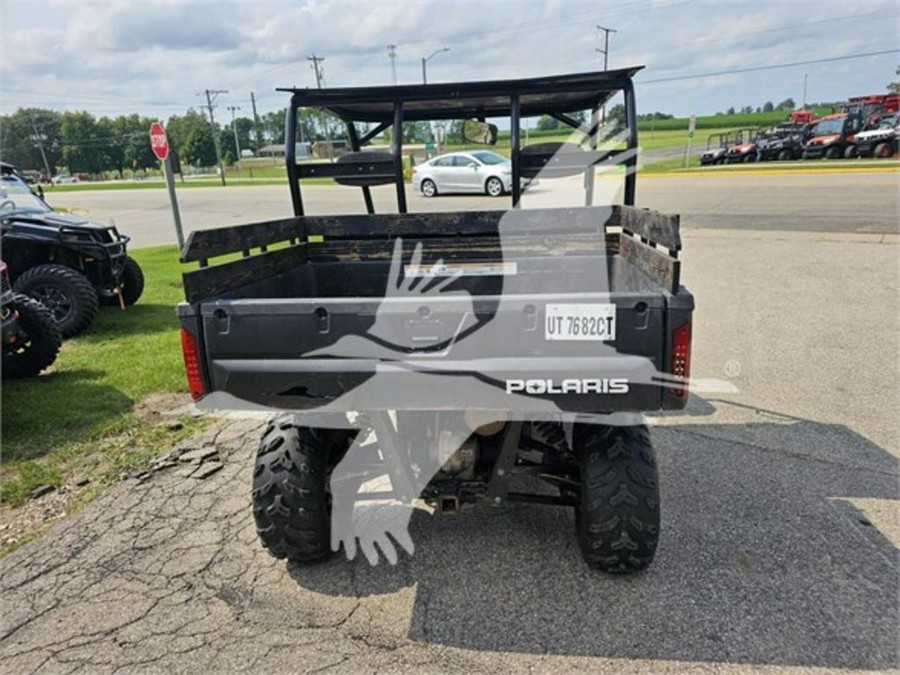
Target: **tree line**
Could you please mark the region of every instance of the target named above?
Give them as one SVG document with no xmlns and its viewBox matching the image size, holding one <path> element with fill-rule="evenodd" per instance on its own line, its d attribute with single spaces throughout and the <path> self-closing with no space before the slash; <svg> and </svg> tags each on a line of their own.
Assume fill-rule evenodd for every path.
<svg viewBox="0 0 900 675">
<path fill-rule="evenodd" d="M 154 119 L 137 114 L 99 118 L 86 111 L 59 111 L 37 108 L 19 108 L 16 112 L 0 117 L 0 159 L 23 169 L 53 175 L 64 169 L 73 174 L 88 174 L 94 176 L 113 174 L 119 177 L 160 167 L 150 148 L 149 128 Z M 204 114 L 192 108 L 181 115 L 173 115 L 164 123 L 171 148 L 178 153 L 182 166 L 209 167 L 217 163 L 215 144 L 218 140 L 224 162 L 230 164 L 240 157 L 235 143 L 235 130 L 240 150 L 249 149 L 255 153 L 268 144 L 284 144 L 284 109 L 263 114 L 257 120 L 241 117 L 214 127 Z M 303 110 L 298 118 L 298 136 L 304 140 L 311 141 L 343 136 L 333 121 L 313 110 Z"/>
</svg>

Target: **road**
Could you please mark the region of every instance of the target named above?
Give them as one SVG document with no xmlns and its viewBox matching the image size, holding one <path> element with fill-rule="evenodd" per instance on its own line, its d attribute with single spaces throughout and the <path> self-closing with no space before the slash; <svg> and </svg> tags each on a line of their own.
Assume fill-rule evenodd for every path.
<svg viewBox="0 0 900 675">
<path fill-rule="evenodd" d="M 579 558 L 569 511 L 529 505 L 471 510 L 454 517 L 417 516 L 410 525 L 417 552 L 394 567 L 335 559 L 313 567 L 295 567 L 270 559 L 256 542 L 248 501 L 253 455 L 261 420 L 222 418 L 189 445 L 217 451 L 224 468 L 200 481 L 178 465 L 117 486 L 52 531 L 0 561 L 0 672 L 275 672 L 539 672 L 791 672 L 892 669 L 898 667 L 898 499 L 900 328 L 897 300 L 900 279 L 895 176 L 793 176 L 790 181 L 662 178 L 643 181 L 641 203 L 682 211 L 685 224 L 684 281 L 697 298 L 694 328 L 694 376 L 731 379 L 740 393 L 692 398 L 687 413 L 651 419 L 659 459 L 663 509 L 662 538 L 656 562 L 646 573 L 629 579 L 590 574 Z M 223 205 L 242 190 L 183 190 L 188 210 L 218 202 L 218 225 L 246 217 L 237 204 Z M 248 188 L 245 199 L 260 214 L 281 191 Z M 435 206 L 468 204 L 470 197 L 434 201 Z M 159 243 L 151 235 L 139 229 L 138 243 Z M 764 204 L 780 216 L 756 216 Z"/>
<path fill-rule="evenodd" d="M 894 172 L 809 174 L 783 172 L 763 175 L 725 173 L 690 176 L 649 175 L 638 179 L 637 205 L 680 215 L 685 230 L 697 228 L 826 232 L 889 233 L 898 232 L 898 174 Z M 104 223 L 113 218 L 123 231 L 133 236 L 136 247 L 176 243 L 167 192 L 163 187 L 156 189 L 67 192 L 48 195 L 51 205 L 68 208 Z M 287 217 L 292 213 L 287 187 L 279 185 L 180 189 L 178 195 L 185 230 L 212 228 Z M 303 190 L 308 213 L 360 213 L 365 210 L 358 188 L 312 185 Z M 475 196 L 446 196 L 429 200 L 408 189 L 409 209 L 418 212 L 506 208 L 509 200 Z M 582 196 L 579 178 L 544 182 L 525 195 L 523 206 L 554 206 L 579 204 Z M 621 182 L 619 178 L 598 179 L 597 204 L 620 198 Z M 374 190 L 377 212 L 397 210 L 393 187 L 380 187 Z"/>
</svg>

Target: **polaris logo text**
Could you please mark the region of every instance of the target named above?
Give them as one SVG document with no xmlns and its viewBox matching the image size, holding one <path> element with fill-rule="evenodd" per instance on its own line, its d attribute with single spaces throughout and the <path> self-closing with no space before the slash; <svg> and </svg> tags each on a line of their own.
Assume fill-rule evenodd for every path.
<svg viewBox="0 0 900 675">
<path fill-rule="evenodd" d="M 613 379 L 566 379 L 559 382 L 543 379 L 516 379 L 506 380 L 506 394 L 521 393 L 534 395 L 555 394 L 624 394 L 630 391 L 629 380 L 622 378 Z"/>
</svg>

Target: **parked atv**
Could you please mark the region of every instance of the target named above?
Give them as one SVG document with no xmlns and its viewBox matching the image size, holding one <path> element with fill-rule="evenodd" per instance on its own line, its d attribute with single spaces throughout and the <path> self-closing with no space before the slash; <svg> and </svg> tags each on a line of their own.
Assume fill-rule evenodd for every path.
<svg viewBox="0 0 900 675">
<path fill-rule="evenodd" d="M 760 161 L 778 160 L 782 161 L 798 159 L 802 156 L 803 148 L 809 124 L 788 122 L 777 125 L 759 134 L 757 141 L 757 148 Z"/>
<path fill-rule="evenodd" d="M 8 281 L 8 272 L 6 263 L 0 262 L 0 274 L 2 289 L 0 293 L 0 317 L 2 317 L 2 377 L 7 378 L 19 378 L 35 376 L 54 362 L 62 344 L 62 336 L 58 326 L 50 311 L 37 301 L 24 295 L 13 292 Z"/>
<path fill-rule="evenodd" d="M 900 114 L 886 116 L 881 118 L 876 128 L 859 132 L 855 137 L 857 152 L 860 157 L 889 158 L 898 152 L 898 131 L 900 131 Z"/>
<path fill-rule="evenodd" d="M 863 127 L 863 120 L 858 114 L 850 113 L 836 113 L 822 118 L 815 123 L 809 133 L 809 140 L 804 147 L 802 159 L 815 159 L 822 158 L 829 159 L 852 158 L 856 156 L 857 152 L 854 135 Z"/>
<path fill-rule="evenodd" d="M 732 132 L 734 141 L 729 147 L 724 159 L 726 163 L 754 162 L 758 160 L 759 156 L 756 140 L 759 132 L 758 128 L 744 128 Z"/>
<path fill-rule="evenodd" d="M 3 254 L 15 290 L 38 300 L 51 311 L 64 337 L 71 337 L 85 331 L 91 324 L 100 304 L 128 306 L 136 303 L 145 287 L 143 273 L 137 262 L 127 255 L 126 248 L 129 237 L 119 234 L 115 226 L 98 224 L 73 215 L 56 213 L 19 178 L 13 174 L 0 175 L 0 220 Z"/>
<path fill-rule="evenodd" d="M 734 141 L 732 134 L 730 132 L 710 134 L 707 140 L 706 150 L 700 154 L 699 159 L 701 165 L 711 165 L 724 163 L 726 153 L 729 147 Z"/>
</svg>

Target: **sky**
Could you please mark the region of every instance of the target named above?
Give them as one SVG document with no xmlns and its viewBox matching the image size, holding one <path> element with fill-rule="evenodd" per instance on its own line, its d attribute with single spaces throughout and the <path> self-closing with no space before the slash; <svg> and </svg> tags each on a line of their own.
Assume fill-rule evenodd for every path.
<svg viewBox="0 0 900 675">
<path fill-rule="evenodd" d="M 251 116 L 250 92 L 254 92 L 259 114 L 284 108 L 288 97 L 274 88 L 317 85 L 309 55 L 321 56 L 325 86 L 390 85 L 393 77 L 387 45 L 396 45 L 396 72 L 399 83 L 421 83 L 421 59 L 443 48 L 427 62 L 429 83 L 538 76 L 603 69 L 603 33 L 597 26 L 610 27 L 609 68 L 644 65 L 635 82 L 639 113 L 661 111 L 679 116 L 705 114 L 790 98 L 802 103 L 806 75 L 808 101 L 834 101 L 857 95 L 883 92 L 895 76 L 900 50 L 900 3 L 896 0 L 509 0 L 366 0 L 242 0 L 148 0 L 120 2 L 0 0 L 0 21 L 4 36 L 0 46 L 0 114 L 8 114 L 20 107 L 85 110 L 97 116 L 135 113 L 163 119 L 206 104 L 205 90 L 228 90 L 216 98 L 218 120 L 226 121 L 228 106 L 240 106 L 239 116 Z M 788 65 L 823 59 L 840 59 L 826 62 Z"/>
</svg>

